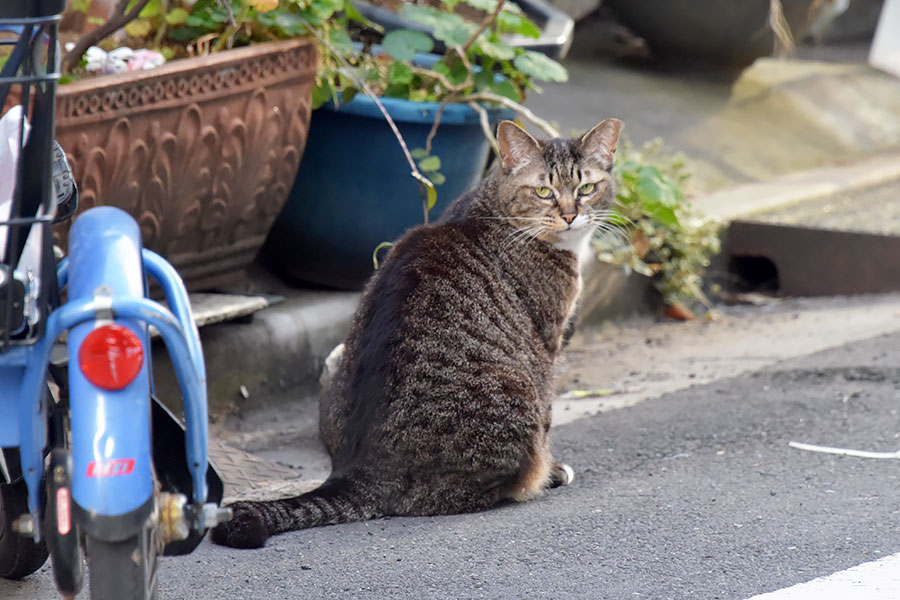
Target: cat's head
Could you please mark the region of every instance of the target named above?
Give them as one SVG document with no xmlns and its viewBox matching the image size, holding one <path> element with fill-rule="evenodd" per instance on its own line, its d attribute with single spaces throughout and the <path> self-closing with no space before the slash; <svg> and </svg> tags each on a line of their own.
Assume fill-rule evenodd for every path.
<svg viewBox="0 0 900 600">
<path fill-rule="evenodd" d="M 570 139 L 537 140 L 513 122 L 505 121 L 499 124 L 497 137 L 500 151 L 500 156 L 497 174 L 498 192 L 496 212 L 523 233 L 518 237 L 542 239 L 559 247 L 579 253 L 585 247 L 593 232 L 609 219 L 615 196 L 613 169 L 615 151 L 622 124 L 618 119 L 606 119 L 582 136 Z"/>
</svg>

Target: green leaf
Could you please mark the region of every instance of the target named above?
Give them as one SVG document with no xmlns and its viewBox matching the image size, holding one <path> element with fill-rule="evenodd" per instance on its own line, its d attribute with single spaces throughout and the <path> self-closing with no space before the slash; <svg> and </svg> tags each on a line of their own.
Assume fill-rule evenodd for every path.
<svg viewBox="0 0 900 600">
<path fill-rule="evenodd" d="M 430 172 L 429 174 L 432 182 L 436 185 L 441 185 L 446 182 L 446 177 L 438 172 Z"/>
<path fill-rule="evenodd" d="M 273 27 L 280 29 L 285 37 L 295 37 L 305 35 L 307 31 L 304 22 L 296 15 L 288 13 L 279 13 L 274 15 Z M 264 13 L 257 18 L 262 22 L 270 17 L 271 13 Z"/>
<path fill-rule="evenodd" d="M 477 25 L 466 21 L 459 15 L 452 13 L 446 13 L 433 8 L 408 4 L 404 4 L 399 14 L 411 21 L 432 29 L 435 38 L 450 46 L 462 46 L 477 29 Z"/>
<path fill-rule="evenodd" d="M 407 61 L 412 60 L 417 52 L 430 52 L 433 48 L 433 40 L 428 36 L 422 32 L 409 30 L 397 30 L 389 33 L 385 36 L 382 42 L 382 47 L 390 56 L 399 61 Z"/>
<path fill-rule="evenodd" d="M 330 101 L 331 101 L 334 95 L 334 89 L 331 81 L 327 79 L 323 79 L 317 82 L 313 89 L 312 96 L 312 108 L 315 109 L 320 107 Z"/>
<path fill-rule="evenodd" d="M 350 102 L 355 96 L 358 92 L 357 88 L 352 86 L 345 86 L 341 91 L 341 102 L 345 104 Z"/>
<path fill-rule="evenodd" d="M 449 67 L 442 59 L 436 63 L 432 68 L 432 70 L 443 75 L 454 85 L 458 85 L 465 81 L 469 72 L 465 65 L 459 60 L 454 61 L 452 67 Z"/>
<path fill-rule="evenodd" d="M 371 29 L 377 30 L 380 34 L 384 32 L 384 28 L 380 25 L 369 20 L 360 12 L 350 0 L 344 0 L 344 11 L 349 19 L 358 23 L 360 23 Z"/>
<path fill-rule="evenodd" d="M 72 9 L 79 12 L 87 14 L 92 0 L 72 0 Z"/>
<path fill-rule="evenodd" d="M 500 60 L 511 60 L 515 56 L 515 52 L 512 46 L 502 41 L 495 33 L 490 36 L 480 36 L 476 43 L 479 49 L 487 56 Z"/>
<path fill-rule="evenodd" d="M 352 42 L 350 36 L 347 31 L 340 29 L 334 29 L 328 32 L 329 41 L 336 51 L 340 54 L 346 54 L 352 51 Z"/>
<path fill-rule="evenodd" d="M 484 68 L 483 69 L 474 74 L 475 90 L 482 91 L 491 90 L 494 83 L 494 73 Z"/>
<path fill-rule="evenodd" d="M 172 26 L 180 25 L 185 23 L 190 15 L 188 11 L 183 8 L 178 7 L 171 10 L 164 17 L 166 23 Z"/>
<path fill-rule="evenodd" d="M 425 188 L 426 194 L 426 212 L 431 210 L 431 208 L 435 205 L 437 198 L 437 193 L 433 183 L 426 177 L 416 171 L 412 171 L 411 176 L 415 179 Z"/>
<path fill-rule="evenodd" d="M 309 9 L 312 15 L 320 19 L 325 20 L 329 19 L 337 12 L 343 9 L 343 3 L 339 0 L 313 0 L 309 5 Z"/>
<path fill-rule="evenodd" d="M 542 54 L 532 51 L 526 51 L 514 58 L 514 66 L 527 75 L 539 80 L 545 81 L 564 82 L 568 80 L 568 75 L 566 69 L 559 63 Z"/>
<path fill-rule="evenodd" d="M 526 37 L 536 39 L 540 37 L 541 31 L 539 27 L 532 21 L 526 17 L 521 15 L 509 13 L 505 11 L 501 11 L 497 21 L 501 30 L 517 34 Z"/>
<path fill-rule="evenodd" d="M 522 100 L 522 94 L 516 85 L 508 79 L 504 79 L 493 83 L 490 88 L 492 92 L 498 95 L 506 97 L 514 101 L 518 102 Z"/>
<path fill-rule="evenodd" d="M 142 19 L 136 19 L 129 23 L 124 27 L 125 31 L 129 36 L 137 38 L 142 38 L 150 34 L 152 27 L 149 21 Z"/>
<path fill-rule="evenodd" d="M 162 12 L 162 8 L 160 0 L 150 0 L 147 5 L 143 7 L 138 16 L 139 18 L 146 19 L 158 16 Z"/>
<path fill-rule="evenodd" d="M 490 13 L 494 11 L 498 0 L 464 0 L 466 4 L 484 12 Z M 516 4 L 511 2 L 507 2 L 501 11 L 501 15 L 504 13 L 508 13 L 517 14 L 521 13 L 521 8 Z"/>
<path fill-rule="evenodd" d="M 391 84 L 384 90 L 383 95 L 387 97 L 398 98 L 408 98 L 410 91 L 409 84 Z"/>
<path fill-rule="evenodd" d="M 460 18 L 460 22 L 452 22 L 448 20 L 438 22 L 434 29 L 434 37 L 439 40 L 450 46 L 463 46 L 477 29 L 477 25 L 471 23 L 465 22 Z"/>
<path fill-rule="evenodd" d="M 439 156 L 428 156 L 420 161 L 418 165 L 421 170 L 426 171 L 435 171 L 439 170 L 441 166 L 441 162 Z"/>
<path fill-rule="evenodd" d="M 431 68 L 434 71 L 447 77 L 450 77 L 451 72 L 449 67 L 443 58 L 434 64 Z"/>
<path fill-rule="evenodd" d="M 673 208 L 668 206 L 659 205 L 647 211 L 651 214 L 651 216 L 664 225 L 671 227 L 677 226 L 679 225 L 679 221 L 675 213 Z"/>
<path fill-rule="evenodd" d="M 428 100 L 428 91 L 421 89 L 412 89 L 409 94 L 409 100 L 417 102 L 422 102 Z"/>
<path fill-rule="evenodd" d="M 431 7 L 422 6 L 404 3 L 400 10 L 400 15 L 415 23 L 428 27 L 433 28 L 436 23 L 441 12 Z"/>
<path fill-rule="evenodd" d="M 420 148 L 413 148 L 410 153 L 413 159 L 419 160 L 427 157 L 428 153 L 425 148 L 418 147 Z"/>
<path fill-rule="evenodd" d="M 437 193 L 433 183 L 430 185 L 426 185 L 427 195 L 427 210 L 429 211 L 433 208 L 436 203 L 437 199 Z"/>
<path fill-rule="evenodd" d="M 679 195 L 677 190 L 672 186 L 661 172 L 655 167 L 651 165 L 646 165 L 639 168 L 637 174 L 637 178 L 635 182 L 635 190 L 641 199 L 645 204 L 658 205 L 666 207 L 673 207 L 677 205 L 679 200 Z"/>
<path fill-rule="evenodd" d="M 408 84 L 412 82 L 413 78 L 413 73 L 411 68 L 405 62 L 394 62 L 387 68 L 387 78 L 390 84 Z"/>
</svg>

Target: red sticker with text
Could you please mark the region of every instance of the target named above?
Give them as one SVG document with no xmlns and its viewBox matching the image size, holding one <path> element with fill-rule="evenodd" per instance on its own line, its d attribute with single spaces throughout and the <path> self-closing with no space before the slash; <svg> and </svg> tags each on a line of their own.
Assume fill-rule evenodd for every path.
<svg viewBox="0 0 900 600">
<path fill-rule="evenodd" d="M 127 458 L 119 458 L 103 462 L 91 461 L 87 468 L 86 476 L 100 478 L 106 477 L 130 475 L 133 471 L 135 463 L 135 459 Z"/>
</svg>

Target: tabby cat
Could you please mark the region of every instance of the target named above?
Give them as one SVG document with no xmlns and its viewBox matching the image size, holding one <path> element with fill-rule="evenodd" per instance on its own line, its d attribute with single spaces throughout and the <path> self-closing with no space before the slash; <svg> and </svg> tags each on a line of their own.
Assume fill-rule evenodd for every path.
<svg viewBox="0 0 900 600">
<path fill-rule="evenodd" d="M 358 521 L 389 515 L 434 515 L 480 511 L 508 499 L 524 501 L 573 479 L 573 469 L 551 458 L 549 445 L 553 372 L 566 328 L 573 316 L 581 286 L 579 263 L 595 230 L 608 227 L 615 190 L 611 168 L 622 122 L 608 118 L 581 138 L 538 141 L 511 121 L 502 122 L 497 129 L 500 157 L 495 168 L 479 187 L 456 202 L 441 222 L 412 229 L 399 240 L 368 285 L 354 319 L 338 368 L 319 406 L 321 435 L 333 462 L 333 472 L 320 488 L 293 498 L 263 502 L 245 501 L 232 504 L 234 519 L 211 532 L 214 542 L 240 548 L 261 547 L 270 535 L 321 525 Z"/>
</svg>

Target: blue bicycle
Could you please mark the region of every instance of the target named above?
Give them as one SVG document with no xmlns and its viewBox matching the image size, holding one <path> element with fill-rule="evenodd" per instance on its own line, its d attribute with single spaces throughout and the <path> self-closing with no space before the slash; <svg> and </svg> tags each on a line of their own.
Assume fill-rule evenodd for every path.
<svg viewBox="0 0 900 600">
<path fill-rule="evenodd" d="M 0 122 L 0 298 L 0 577 L 21 579 L 37 570 L 50 556 L 57 588 L 67 598 L 81 591 L 86 561 L 93 600 L 155 599 L 159 555 L 192 552 L 208 529 L 230 516 L 228 510 L 219 507 L 223 484 L 207 462 L 207 413 L 204 360 L 185 289 L 175 270 L 163 258 L 142 248 L 138 226 L 128 214 L 107 206 L 84 211 L 71 226 L 67 259 L 57 260 L 52 235 L 53 223 L 72 216 L 78 197 L 62 151 L 54 142 L 55 91 L 58 78 L 57 26 L 65 0 L 3 0 L 0 4 L 0 46 L 6 59 L 0 71 L 0 107 L 7 107 Z M 153 395 L 150 343 L 152 329 L 160 335 L 172 359 L 183 395 L 184 427 Z M 148 298 L 148 276 L 162 289 L 168 308 Z"/>
</svg>

